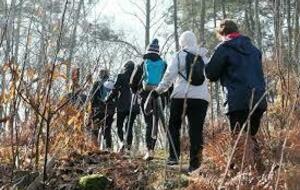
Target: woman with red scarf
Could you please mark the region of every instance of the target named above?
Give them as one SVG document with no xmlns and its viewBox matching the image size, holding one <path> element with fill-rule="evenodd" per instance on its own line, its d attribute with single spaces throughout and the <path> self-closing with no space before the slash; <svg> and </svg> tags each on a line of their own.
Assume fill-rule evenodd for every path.
<svg viewBox="0 0 300 190">
<path fill-rule="evenodd" d="M 247 37 L 240 34 L 236 23 L 231 20 L 226 19 L 220 22 L 220 26 L 217 30 L 217 33 L 222 41 L 215 49 L 214 53 L 206 66 L 205 70 L 207 78 L 213 81 L 220 80 L 226 95 L 226 100 L 224 104 L 226 107 L 226 111 L 230 124 L 230 128 L 233 134 L 240 131 L 244 123 L 250 118 L 250 124 L 247 124 L 246 130 L 252 138 L 253 141 L 256 145 L 255 151 L 257 153 L 257 163 L 256 168 L 261 172 L 263 168 L 259 152 L 259 148 L 256 141 L 255 136 L 258 131 L 261 119 L 267 108 L 267 102 L 265 96 L 265 87 L 266 87 L 262 65 L 262 53 L 251 42 L 250 38 Z M 234 166 L 232 163 L 231 168 Z"/>
<path fill-rule="evenodd" d="M 252 44 L 250 38 L 240 34 L 236 23 L 231 20 L 226 19 L 220 22 L 220 26 L 217 31 L 218 35 L 221 37 L 222 41 L 215 49 L 215 51 L 205 68 L 207 78 L 213 81 L 220 80 L 221 84 L 224 88 L 226 96 L 226 100 L 224 104 L 226 107 L 226 112 L 230 122 L 230 127 L 232 132 L 239 132 L 246 121 L 250 113 L 253 112 L 250 116 L 250 124 L 248 127 L 250 135 L 256 144 L 255 136 L 258 131 L 261 119 L 267 107 L 267 104 L 265 96 L 265 86 L 266 88 L 262 65 L 262 52 Z"/>
<path fill-rule="evenodd" d="M 260 120 L 267 107 L 266 97 L 264 97 L 265 91 L 265 83 L 262 65 L 262 55 L 259 49 L 254 46 L 249 38 L 240 34 L 237 25 L 231 20 L 226 19 L 221 22 L 217 32 L 223 41 L 215 48 L 215 51 L 205 68 L 207 78 L 212 81 L 216 81 L 220 79 L 221 83 L 225 90 L 226 95 L 226 99 L 225 103 L 226 107 L 226 112 L 229 118 L 232 131 L 237 130 L 242 126 L 251 110 L 256 107 L 250 119 L 250 135 L 254 137 L 257 132 L 259 127 Z"/>
</svg>

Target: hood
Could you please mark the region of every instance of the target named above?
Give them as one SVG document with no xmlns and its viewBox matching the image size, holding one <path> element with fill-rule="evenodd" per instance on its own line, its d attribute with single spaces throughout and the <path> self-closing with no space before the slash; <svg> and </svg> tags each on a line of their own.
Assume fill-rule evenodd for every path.
<svg viewBox="0 0 300 190">
<path fill-rule="evenodd" d="M 134 69 L 135 65 L 133 61 L 128 61 L 128 63 L 127 61 L 123 67 L 125 73 L 132 73 Z"/>
<path fill-rule="evenodd" d="M 160 60 L 161 59 L 160 55 L 159 55 L 155 53 L 148 53 L 143 56 L 144 61 L 146 59 L 150 59 L 150 60 L 155 62 L 156 61 Z"/>
<path fill-rule="evenodd" d="M 249 38 L 245 36 L 241 36 L 236 38 L 224 41 L 223 44 L 225 46 L 230 47 L 241 53 L 246 55 L 251 54 L 252 51 L 254 47 L 250 39 L 251 38 Z"/>
<path fill-rule="evenodd" d="M 182 33 L 179 39 L 179 42 L 181 49 L 194 50 L 196 51 L 197 47 L 197 39 L 194 33 L 190 31 L 186 31 Z"/>
</svg>

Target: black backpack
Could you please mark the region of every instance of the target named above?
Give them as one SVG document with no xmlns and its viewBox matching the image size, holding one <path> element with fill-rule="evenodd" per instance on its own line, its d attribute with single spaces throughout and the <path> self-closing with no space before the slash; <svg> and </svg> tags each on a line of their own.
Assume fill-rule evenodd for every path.
<svg viewBox="0 0 300 190">
<path fill-rule="evenodd" d="M 180 71 L 177 73 L 192 85 L 197 86 L 202 85 L 205 80 L 204 71 L 205 65 L 203 60 L 201 56 L 197 55 L 195 55 L 185 50 L 182 50 L 187 53 L 186 58 L 186 63 L 185 68 L 186 66 L 186 76 L 184 76 Z M 179 53 L 177 55 L 178 63 L 178 67 L 179 69 L 180 62 L 179 57 Z"/>
</svg>

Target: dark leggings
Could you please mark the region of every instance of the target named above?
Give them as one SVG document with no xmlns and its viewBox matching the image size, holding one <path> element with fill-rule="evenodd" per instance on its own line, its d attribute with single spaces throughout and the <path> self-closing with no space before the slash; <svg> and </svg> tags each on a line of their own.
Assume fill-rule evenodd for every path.
<svg viewBox="0 0 300 190">
<path fill-rule="evenodd" d="M 207 101 L 199 99 L 187 99 L 187 104 L 186 115 L 188 119 L 189 125 L 190 149 L 190 167 L 194 168 L 198 168 L 201 163 L 202 152 L 203 146 L 203 127 L 206 115 L 208 105 Z M 171 99 L 170 116 L 168 129 L 169 129 L 171 139 L 169 138 L 169 154 L 171 160 L 176 160 L 176 154 L 179 159 L 180 153 L 180 130 L 182 122 L 182 118 L 184 102 L 184 99 Z M 174 144 L 174 148 L 172 147 L 172 143 Z"/>
<path fill-rule="evenodd" d="M 100 127 L 104 127 L 104 131 L 103 133 L 106 145 L 106 148 L 112 148 L 112 141 L 111 128 L 113 121 L 113 114 L 107 114 L 107 118 L 105 120 L 105 113 L 101 113 L 101 112 L 94 115 L 93 120 L 93 122 L 94 128 L 92 132 L 93 132 L 94 138 L 97 138 L 98 136 L 99 131 Z M 104 125 L 105 122 L 105 127 Z"/>
<path fill-rule="evenodd" d="M 146 136 L 145 134 L 146 140 L 146 146 L 148 150 L 154 150 L 156 142 L 156 139 L 152 138 L 153 123 L 154 124 L 158 124 L 158 117 L 153 117 L 153 113 L 149 114 L 146 114 L 145 111 L 144 107 L 146 102 L 146 100 L 149 94 L 149 92 L 142 92 L 141 94 L 142 100 L 141 105 L 144 118 L 146 125 Z M 154 121 L 155 123 L 152 122 Z"/>
<path fill-rule="evenodd" d="M 236 133 L 240 131 L 242 127 L 242 126 L 247 120 L 247 118 L 249 114 L 249 110 L 240 110 L 242 111 L 238 111 L 230 112 L 228 115 L 230 123 L 230 128 L 233 133 Z M 250 118 L 250 134 L 251 136 L 255 136 L 258 131 L 260 124 L 261 119 L 265 111 L 260 109 L 258 109 L 254 111 Z M 247 130 L 247 127 L 246 128 Z"/>
<path fill-rule="evenodd" d="M 125 124 L 125 136 L 127 131 L 127 136 L 126 143 L 128 147 L 129 148 L 130 148 L 132 144 L 133 134 L 133 125 L 137 115 L 137 113 L 133 112 L 132 111 L 131 116 L 129 126 L 128 125 L 129 112 L 118 112 L 117 115 L 117 131 L 119 139 L 123 142 L 124 140 L 124 133 L 123 128 L 125 119 L 127 118 L 127 122 Z"/>
</svg>

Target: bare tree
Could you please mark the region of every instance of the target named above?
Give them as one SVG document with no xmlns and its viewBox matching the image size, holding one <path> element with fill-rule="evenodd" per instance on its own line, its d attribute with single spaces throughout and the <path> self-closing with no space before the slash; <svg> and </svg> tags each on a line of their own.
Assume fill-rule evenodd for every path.
<svg viewBox="0 0 300 190">
<path fill-rule="evenodd" d="M 294 60 L 299 63 L 297 63 L 298 67 L 298 71 L 300 74 L 299 58 L 300 54 L 299 56 L 300 48 L 300 29 L 299 24 L 300 26 L 299 22 L 300 12 L 300 4 L 299 0 L 295 0 L 295 15 L 294 13 L 295 18 L 293 19 L 295 19 L 294 42 L 294 58 L 295 56 Z"/>
<path fill-rule="evenodd" d="M 71 38 L 70 51 L 67 64 L 67 68 L 66 72 L 67 76 L 67 86 L 68 86 L 70 78 L 71 77 L 70 74 L 72 62 L 73 60 L 74 50 L 76 46 L 77 31 L 78 21 L 79 23 L 80 12 L 84 2 L 83 0 L 80 0 L 78 4 L 78 5 L 74 19 L 74 24 Z"/>
<path fill-rule="evenodd" d="M 145 17 L 146 15 L 145 30 L 145 50 L 148 44 L 149 44 L 150 38 L 150 25 L 151 9 L 151 0 L 146 0 L 146 13 Z"/>
<path fill-rule="evenodd" d="M 177 0 L 173 0 L 173 7 L 174 11 L 173 13 L 174 27 L 174 31 L 175 45 L 176 51 L 179 51 L 179 43 L 178 28 L 178 21 L 177 10 L 178 12 L 177 4 Z"/>
<path fill-rule="evenodd" d="M 205 21 L 206 9 L 205 2 L 206 2 L 205 0 L 201 0 L 201 9 L 200 24 L 200 42 L 203 43 L 205 42 Z"/>
<path fill-rule="evenodd" d="M 224 19 L 227 18 L 226 7 L 226 0 L 221 0 L 222 2 L 221 1 L 222 10 L 222 14 Z"/>
<path fill-rule="evenodd" d="M 255 0 L 254 4 L 254 8 L 255 22 L 255 31 L 256 41 L 259 48 L 260 49 L 262 49 L 262 38 L 261 25 L 260 20 L 259 5 L 259 1 L 257 0 Z"/>
</svg>

